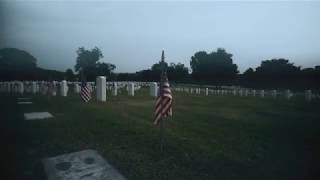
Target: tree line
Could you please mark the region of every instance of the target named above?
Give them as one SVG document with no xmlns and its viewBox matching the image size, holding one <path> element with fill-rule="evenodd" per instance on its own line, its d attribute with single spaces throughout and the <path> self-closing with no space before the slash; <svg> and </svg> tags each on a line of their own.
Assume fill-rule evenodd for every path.
<svg viewBox="0 0 320 180">
<path fill-rule="evenodd" d="M 255 68 L 248 68 L 244 73 L 240 74 L 238 70 L 238 66 L 233 62 L 232 55 L 222 48 L 219 48 L 215 51 L 210 52 L 202 51 L 196 52 L 190 59 L 190 70 L 183 63 L 169 63 L 165 62 L 164 66 L 167 72 L 170 82 L 177 83 L 209 84 L 214 85 L 240 85 L 248 87 L 256 87 L 270 88 L 274 87 L 281 88 L 316 88 L 320 87 L 320 65 L 313 68 L 302 68 L 293 64 L 289 60 L 281 58 L 277 59 L 263 60 L 259 66 Z M 96 76 L 106 76 L 109 81 L 160 81 L 161 62 L 154 63 L 150 68 L 133 73 L 115 73 L 116 65 L 100 61 L 103 57 L 101 50 L 96 47 L 92 49 L 87 49 L 81 47 L 76 51 L 77 57 L 74 68 L 75 72 L 70 68 L 64 72 L 52 70 L 48 70 L 37 67 L 37 59 L 29 53 L 25 51 L 13 48 L 6 48 L 0 49 L 0 80 L 60 80 L 64 79 L 72 81 L 85 79 L 89 81 L 94 81 Z"/>
</svg>

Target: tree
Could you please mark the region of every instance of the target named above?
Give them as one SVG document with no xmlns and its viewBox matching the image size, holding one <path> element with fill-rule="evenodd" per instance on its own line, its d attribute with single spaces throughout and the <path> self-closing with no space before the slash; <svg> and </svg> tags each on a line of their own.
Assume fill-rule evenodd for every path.
<svg viewBox="0 0 320 180">
<path fill-rule="evenodd" d="M 77 50 L 77 54 L 78 56 L 76 62 L 75 68 L 76 72 L 80 72 L 80 76 L 84 75 L 87 80 L 93 80 L 98 76 L 106 76 L 110 78 L 112 75 L 112 71 L 117 67 L 113 64 L 102 62 L 98 62 L 102 57 L 103 59 L 103 55 L 100 49 L 96 47 L 90 50 L 87 50 L 82 47 L 81 47 Z M 82 78 L 84 77 L 79 77 Z"/>
<path fill-rule="evenodd" d="M 78 56 L 76 61 L 75 70 L 77 72 L 79 72 L 79 70 L 84 70 L 87 68 L 91 68 L 95 67 L 97 62 L 102 58 L 103 58 L 103 55 L 100 49 L 96 47 L 91 50 L 87 50 L 83 48 L 85 47 L 80 47 L 76 52 Z"/>
<path fill-rule="evenodd" d="M 66 80 L 70 81 L 74 81 L 75 80 L 75 76 L 72 70 L 73 69 L 67 69 L 65 73 Z"/>
<path fill-rule="evenodd" d="M 218 48 L 216 52 L 212 52 L 208 54 L 207 52 L 203 51 L 196 52 L 191 58 L 190 64 L 192 71 L 192 75 L 195 80 L 207 81 L 208 82 L 222 83 L 229 82 L 235 79 L 238 73 L 237 66 L 238 65 L 234 64 L 233 65 L 232 54 L 228 53 L 223 49 L 222 48 Z"/>
<path fill-rule="evenodd" d="M 270 81 L 274 84 L 276 83 L 280 85 L 284 83 L 287 84 L 291 82 L 294 83 L 294 81 L 298 80 L 300 75 L 300 67 L 296 66 L 292 63 L 289 63 L 289 60 L 285 59 L 272 59 L 270 60 L 266 60 L 262 61 L 260 66 L 256 68 L 255 78 L 266 83 L 270 83 Z"/>
<path fill-rule="evenodd" d="M 293 63 L 289 63 L 289 60 L 283 59 L 270 59 L 272 60 L 268 60 L 262 61 L 260 66 L 256 68 L 256 72 L 260 75 L 262 76 L 277 77 L 281 78 L 285 76 L 285 77 L 295 75 L 300 72 L 300 67 L 294 66 L 294 64 Z"/>
<path fill-rule="evenodd" d="M 98 62 L 96 65 L 96 75 L 105 76 L 109 77 L 110 78 L 111 78 L 113 70 L 117 67 L 113 64 L 102 62 L 103 63 Z"/>
<path fill-rule="evenodd" d="M 4 49 L 0 49 L 0 79 L 5 80 L 16 80 L 33 79 L 37 78 L 37 67 L 36 62 L 37 62 L 36 58 L 29 53 L 25 51 L 19 49 L 13 48 L 2 48 Z"/>
<path fill-rule="evenodd" d="M 253 77 L 255 72 L 254 71 L 252 68 L 248 68 L 243 74 L 244 78 L 248 80 L 251 80 Z"/>
<path fill-rule="evenodd" d="M 138 72 L 136 72 L 136 74 L 137 80 L 142 81 L 159 81 L 160 79 L 160 74 L 156 74 L 155 71 L 150 70 L 152 69 L 148 69 L 146 70 L 142 70 Z"/>
<path fill-rule="evenodd" d="M 33 69 L 37 67 L 36 62 L 37 62 L 36 58 L 27 52 L 25 51 L 14 48 L 3 48 L 5 49 L 0 49 L 0 67 L 2 68 L 9 69 L 13 69 L 26 70 Z"/>
<path fill-rule="evenodd" d="M 26 51 L 14 48 L 3 48 L 5 49 L 0 49 L 0 80 L 62 80 L 66 74 L 63 72 L 58 71 L 54 70 L 50 70 L 39 68 L 37 66 L 37 60 L 34 56 L 27 52 Z"/>
<path fill-rule="evenodd" d="M 162 63 L 164 63 L 164 68 L 167 69 L 168 67 L 168 63 L 166 62 L 161 62 L 161 61 L 157 63 L 152 65 L 151 70 L 155 72 L 161 72 L 162 70 Z"/>
<path fill-rule="evenodd" d="M 296 66 L 292 63 L 289 62 L 289 60 L 280 58 L 281 59 L 276 59 L 266 60 L 262 61 L 260 66 L 257 67 L 255 71 L 251 68 L 248 69 L 243 75 L 243 79 L 242 79 L 244 84 L 257 87 L 272 88 L 277 87 L 277 88 L 281 87 L 285 88 L 292 87 L 296 87 L 301 86 L 303 81 L 304 81 L 302 75 L 301 77 L 301 72 L 300 67 Z"/>
<path fill-rule="evenodd" d="M 188 68 L 184 66 L 185 65 L 181 63 L 175 64 L 176 63 L 171 63 L 167 70 L 167 72 L 169 80 L 174 81 L 183 81 L 187 80 L 189 75 L 188 72 Z"/>
<path fill-rule="evenodd" d="M 150 72 L 146 71 L 145 71 L 142 73 L 146 75 L 149 74 L 151 82 L 152 81 L 160 81 L 160 77 L 163 66 L 166 70 L 168 68 L 168 64 L 167 62 L 163 62 L 159 61 L 159 62 L 152 65 L 151 70 Z M 162 64 L 163 63 L 165 64 Z"/>
<path fill-rule="evenodd" d="M 141 81 L 160 81 L 162 68 L 161 60 L 160 62 L 153 64 L 150 69 L 139 71 L 134 74 L 119 74 L 118 78 L 122 80 L 126 79 L 130 80 L 131 79 L 135 79 Z M 189 77 L 188 70 L 189 69 L 183 65 L 185 64 L 180 63 L 176 64 L 172 62 L 169 66 L 167 62 L 164 62 L 164 66 L 167 72 L 168 77 L 169 81 L 186 81 Z"/>
</svg>

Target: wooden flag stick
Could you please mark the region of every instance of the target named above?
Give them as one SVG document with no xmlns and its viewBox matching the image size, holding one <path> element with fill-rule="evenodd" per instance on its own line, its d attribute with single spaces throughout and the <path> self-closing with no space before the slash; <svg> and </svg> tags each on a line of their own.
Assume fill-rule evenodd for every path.
<svg viewBox="0 0 320 180">
<path fill-rule="evenodd" d="M 164 135 L 165 127 L 163 113 L 162 115 L 163 111 L 164 103 L 162 99 L 161 102 L 161 110 L 160 129 L 160 149 L 162 154 L 164 151 Z M 162 51 L 161 62 L 160 61 L 161 68 L 161 72 L 160 89 L 160 97 L 163 98 L 163 84 L 165 79 L 164 78 L 166 71 L 165 63 L 164 59 L 165 59 L 164 55 L 164 51 Z"/>
<path fill-rule="evenodd" d="M 164 133 L 165 129 L 164 125 L 163 116 L 160 120 L 160 149 L 162 154 L 164 151 L 164 135 L 165 131 Z"/>
</svg>

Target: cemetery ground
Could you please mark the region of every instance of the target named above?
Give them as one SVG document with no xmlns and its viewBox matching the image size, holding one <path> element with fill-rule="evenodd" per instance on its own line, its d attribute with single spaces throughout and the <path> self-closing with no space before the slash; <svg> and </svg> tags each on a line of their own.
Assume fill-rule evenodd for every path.
<svg viewBox="0 0 320 180">
<path fill-rule="evenodd" d="M 1 154 L 7 163 L 3 175 L 11 179 L 45 179 L 41 159 L 49 157 L 89 149 L 95 149 L 128 179 L 140 180 L 169 179 L 212 179 L 216 180 L 225 179 L 317 179 L 319 174 L 320 152 L 320 104 L 319 100 L 308 102 L 298 98 L 287 100 L 280 98 L 275 99 L 267 97 L 248 97 L 192 95 L 174 91 L 173 116 L 165 122 L 164 151 L 160 151 L 160 129 L 152 124 L 155 100 L 149 96 L 147 88 L 136 92 L 134 98 L 123 94 L 113 97 L 108 94 L 106 103 L 97 103 L 94 98 L 90 103 L 83 103 L 77 94 L 72 94 L 67 97 L 58 96 L 54 97 L 25 95 L 32 98 L 33 104 L 25 105 L 18 105 L 15 96 L 1 96 L 1 131 L 3 140 Z M 40 112 L 47 111 L 53 114 L 54 118 L 43 120 L 23 120 L 23 112 Z"/>
</svg>

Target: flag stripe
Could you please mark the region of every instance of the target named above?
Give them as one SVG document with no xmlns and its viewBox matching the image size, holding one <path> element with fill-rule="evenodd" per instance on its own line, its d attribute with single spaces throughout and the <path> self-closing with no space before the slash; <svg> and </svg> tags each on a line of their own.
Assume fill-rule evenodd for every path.
<svg viewBox="0 0 320 180">
<path fill-rule="evenodd" d="M 89 85 L 88 83 L 84 81 L 85 82 L 82 82 L 80 93 L 80 95 L 83 101 L 86 102 L 90 101 L 91 97 L 91 88 L 90 90 Z"/>
<path fill-rule="evenodd" d="M 173 116 L 172 115 L 172 96 L 169 83 L 168 84 L 168 80 L 166 76 L 166 73 L 163 73 L 161 78 L 160 87 L 160 91 L 156 100 L 155 113 L 154 125 L 158 125 L 163 117 Z"/>
</svg>

